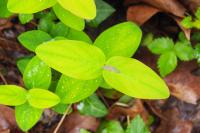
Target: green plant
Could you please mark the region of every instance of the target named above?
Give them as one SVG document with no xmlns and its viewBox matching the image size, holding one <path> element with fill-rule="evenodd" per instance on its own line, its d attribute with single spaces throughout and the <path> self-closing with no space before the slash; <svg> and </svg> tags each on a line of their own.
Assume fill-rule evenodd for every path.
<svg viewBox="0 0 200 133">
<path fill-rule="evenodd" d="M 113 88 L 122 93 L 132 97 L 147 99 L 161 99 L 169 97 L 169 91 L 164 81 L 151 69 L 136 59 L 131 58 L 134 54 L 139 46 L 142 35 L 140 28 L 136 24 L 129 22 L 125 22 L 114 26 L 101 33 L 94 42 L 90 38 L 83 30 L 85 25 L 85 18 L 89 25 L 96 27 L 110 15 L 114 12 L 113 8 L 101 0 L 96 0 L 97 6 L 97 17 L 93 20 L 87 20 L 92 19 L 96 16 L 96 10 L 94 0 L 78 0 L 74 1 L 64 0 L 25 0 L 18 1 L 16 0 L 5 0 L 2 9 L 8 14 L 3 17 L 7 17 L 13 13 L 19 13 L 19 19 L 23 25 L 34 19 L 39 19 L 37 29 L 22 33 L 18 38 L 19 42 L 27 49 L 35 54 L 21 58 L 17 61 L 17 65 L 23 76 L 24 88 L 14 85 L 0 85 L 0 104 L 15 106 L 16 120 L 19 126 L 23 131 L 27 131 L 36 124 L 45 108 L 50 108 L 59 113 L 64 114 L 69 109 L 71 104 L 79 102 L 78 109 L 81 114 L 90 115 L 97 117 L 102 117 L 106 115 L 108 110 L 95 93 L 99 86 L 103 86 L 106 88 Z M 102 15 L 102 9 L 109 11 Z M 83 128 L 81 132 L 87 132 Z M 23 5 L 26 1 L 26 6 Z M 45 11 L 41 10 L 48 9 Z M 61 21 L 60 23 L 57 19 Z"/>
<path fill-rule="evenodd" d="M 186 28 L 195 28 L 200 29 L 200 8 L 198 8 L 196 12 L 194 17 L 193 17 L 190 15 L 189 15 L 186 17 L 181 21 L 181 25 Z"/>
<path fill-rule="evenodd" d="M 97 133 L 105 133 L 103 132 L 110 133 L 114 133 L 112 132 L 119 133 L 151 133 L 148 131 L 148 127 L 145 124 L 142 118 L 138 115 L 129 123 L 128 124 L 128 125 L 126 129 L 127 130 L 124 130 L 119 121 L 114 121 L 116 120 L 110 121 L 106 121 L 102 122 L 97 131 Z"/>
<path fill-rule="evenodd" d="M 160 55 L 159 60 L 158 58 L 157 64 L 161 76 L 164 77 L 174 71 L 177 65 L 177 58 L 181 60 L 182 61 L 187 61 L 191 60 L 195 58 L 194 49 L 193 49 L 191 44 L 190 41 L 187 40 L 182 32 L 179 35 L 179 41 L 178 41 L 174 44 L 173 40 L 169 38 L 163 38 L 165 37 L 155 39 L 150 43 L 147 46 L 150 51 L 155 54 Z"/>
<path fill-rule="evenodd" d="M 18 111 L 18 105 L 22 106 L 19 110 L 26 116 L 16 115 L 17 121 L 20 127 L 25 131 L 31 128 L 39 119 L 39 115 L 41 115 L 41 109 L 51 107 L 56 105 L 54 109 L 63 114 L 68 104 L 71 104 L 82 100 L 93 94 L 101 83 L 102 78 L 112 87 L 123 93 L 136 98 L 154 99 L 167 98 L 169 95 L 168 89 L 164 82 L 151 69 L 135 59 L 130 58 L 134 53 L 139 45 L 141 37 L 141 31 L 136 25 L 130 22 L 125 22 L 112 27 L 101 34 L 92 45 L 86 42 L 74 40 L 70 40 L 63 37 L 59 38 L 51 39 L 47 33 L 37 30 L 26 32 L 19 36 L 19 41 L 28 49 L 36 52 L 36 56 L 32 57 L 24 58 L 18 62 L 18 66 L 24 65 L 27 67 L 20 67 L 22 72 L 25 85 L 27 89 L 31 89 L 28 92 L 23 89 L 19 89 L 19 91 L 23 91 L 16 99 L 20 100 L 18 103 L 6 102 L 11 96 L 16 94 L 19 87 L 13 85 L 11 90 L 9 90 L 9 96 L 5 90 L 6 85 L 0 87 L 1 92 L 0 95 L 1 100 L 0 103 L 8 105 L 17 106 L 15 111 Z M 92 96 L 88 99 L 79 104 L 80 113 L 86 109 L 90 115 L 94 115 L 97 117 L 102 117 L 107 113 L 106 108 L 100 103 L 93 101 L 96 96 Z M 56 89 L 49 91 L 44 89 L 51 88 L 52 72 L 51 68 L 63 74 L 59 80 Z M 95 102 L 97 105 L 93 104 L 92 105 L 100 107 L 102 106 L 102 110 L 98 113 L 89 113 L 88 104 L 92 104 L 89 101 Z M 23 125 L 28 119 L 33 119 L 33 121 L 29 121 L 29 124 Z M 28 115 L 25 111 L 33 112 L 34 115 Z M 114 32 L 115 38 L 111 37 Z M 34 89 L 36 88 L 43 88 L 41 89 Z"/>
</svg>

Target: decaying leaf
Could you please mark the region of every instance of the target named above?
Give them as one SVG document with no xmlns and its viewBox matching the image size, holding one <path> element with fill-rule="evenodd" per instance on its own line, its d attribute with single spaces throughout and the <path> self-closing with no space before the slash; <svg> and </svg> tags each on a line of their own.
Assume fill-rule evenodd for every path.
<svg viewBox="0 0 200 133">
<path fill-rule="evenodd" d="M 133 5 L 128 8 L 127 15 L 127 19 L 131 21 L 135 22 L 140 25 L 142 25 L 146 22 L 153 16 L 159 12 L 163 12 L 166 13 L 171 14 L 170 16 L 175 20 L 177 24 L 184 33 L 188 40 L 189 38 L 190 40 L 190 34 L 191 30 L 189 29 L 184 28 L 180 23 L 181 21 L 185 16 L 186 9 L 184 7 L 179 1 L 175 0 L 166 0 L 168 1 L 160 0 L 126 0 L 125 3 L 126 4 L 131 4 L 137 2 L 142 2 L 141 4 L 137 5 Z"/>
<path fill-rule="evenodd" d="M 59 133 L 80 133 L 80 130 L 81 128 L 86 129 L 90 131 L 94 131 L 95 132 L 99 125 L 99 121 L 96 118 L 88 116 L 83 116 L 78 113 L 78 112 L 74 112 L 72 113 L 65 119 L 61 128 L 60 129 Z"/>
<path fill-rule="evenodd" d="M 184 14 L 186 10 L 182 4 L 177 0 L 125 0 L 125 4 L 129 4 L 141 2 L 152 6 L 162 11 L 173 14 L 174 15 L 180 17 L 184 17 Z"/>
<path fill-rule="evenodd" d="M 15 119 L 14 111 L 13 109 L 3 105 L 0 105 L 0 132 L 5 132 L 5 133 L 9 131 L 13 131 L 17 129 L 17 125 Z"/>
<path fill-rule="evenodd" d="M 191 11 L 194 13 L 195 13 L 195 12 L 200 5 L 200 0 L 180 0 L 181 3 Z"/>
<path fill-rule="evenodd" d="M 127 14 L 127 18 L 129 21 L 133 21 L 140 25 L 144 24 L 147 21 L 153 16 L 160 11 L 156 8 L 146 5 L 135 5 L 137 6 L 132 6 L 129 8 L 128 9 Z"/>
<path fill-rule="evenodd" d="M 185 120 L 180 118 L 180 113 L 177 108 L 172 109 L 168 110 L 163 113 L 166 119 L 167 117 L 167 120 L 161 120 L 161 124 L 157 129 L 155 133 L 191 133 L 192 131 L 193 125 L 191 121 Z"/>
<path fill-rule="evenodd" d="M 184 101 L 189 103 L 196 104 L 197 101 L 200 97 L 200 89 L 199 91 L 200 85 L 200 76 L 196 76 L 192 74 L 192 72 L 196 67 L 197 69 L 197 64 L 194 62 L 183 62 L 181 63 L 180 63 L 175 72 L 174 72 L 165 78 L 165 80 L 167 83 L 170 89 L 172 95 Z"/>
<path fill-rule="evenodd" d="M 124 116 L 124 117 L 128 116 L 132 119 L 133 118 L 137 115 L 139 114 L 143 118 L 145 122 L 147 122 L 149 118 L 149 115 L 146 109 L 145 109 L 142 101 L 138 99 L 136 99 L 135 98 L 134 103 L 132 106 L 128 107 L 123 107 L 118 105 L 114 105 L 114 106 L 110 108 L 109 115 L 108 113 L 107 119 L 111 120 L 112 119 L 117 119 Z"/>
</svg>

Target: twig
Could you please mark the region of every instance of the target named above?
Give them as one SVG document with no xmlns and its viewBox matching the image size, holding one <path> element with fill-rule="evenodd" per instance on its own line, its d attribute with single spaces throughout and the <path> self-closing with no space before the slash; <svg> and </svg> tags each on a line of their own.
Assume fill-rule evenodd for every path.
<svg viewBox="0 0 200 133">
<path fill-rule="evenodd" d="M 0 77 L 4 83 L 4 84 L 8 84 L 2 73 L 0 71 Z"/>
<path fill-rule="evenodd" d="M 99 95 L 101 99 L 102 99 L 105 104 L 108 109 L 109 107 L 109 105 L 106 100 L 102 94 L 98 89 L 97 92 Z"/>
<path fill-rule="evenodd" d="M 66 111 L 59 122 L 53 133 L 58 133 L 58 131 L 60 128 L 65 118 L 69 113 L 71 108 L 71 105 L 69 105 L 66 110 Z"/>
<path fill-rule="evenodd" d="M 127 125 L 130 125 L 130 117 L 131 116 L 127 115 Z"/>
</svg>

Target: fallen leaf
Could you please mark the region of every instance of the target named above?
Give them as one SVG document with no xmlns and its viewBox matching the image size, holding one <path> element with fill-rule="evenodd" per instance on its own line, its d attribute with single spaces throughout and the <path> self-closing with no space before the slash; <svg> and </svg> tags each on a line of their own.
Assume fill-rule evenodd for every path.
<svg viewBox="0 0 200 133">
<path fill-rule="evenodd" d="M 70 114 L 64 121 L 59 131 L 59 133 L 80 133 L 80 129 L 82 128 L 87 130 L 95 132 L 99 125 L 99 121 L 95 118 L 93 117 L 80 115 L 78 112 L 74 112 Z"/>
<path fill-rule="evenodd" d="M 185 15 L 184 15 L 186 10 L 181 3 L 180 3 L 176 0 L 169 0 L 165 1 L 161 0 L 126 0 L 125 2 L 126 4 L 130 4 L 136 2 L 143 2 L 143 4 L 133 5 L 128 8 L 127 15 L 127 19 L 130 21 L 136 22 L 138 25 L 142 25 L 146 22 L 152 17 L 159 12 L 169 13 L 171 14 L 170 17 L 172 17 L 180 28 L 184 33 L 188 40 L 190 40 L 191 29 L 187 29 L 183 27 L 180 23 Z"/>
<path fill-rule="evenodd" d="M 191 11 L 194 13 L 195 13 L 197 9 L 200 5 L 200 0 L 180 0 L 181 3 Z"/>
<path fill-rule="evenodd" d="M 173 109 L 166 110 L 163 114 L 167 120 L 161 120 L 161 124 L 160 125 L 155 132 L 156 133 L 191 133 L 193 128 L 193 125 L 191 121 L 185 120 L 180 118 L 180 113 L 177 108 L 173 108 Z"/>
<path fill-rule="evenodd" d="M 16 125 L 14 110 L 12 108 L 2 105 L 0 105 L 0 132 L 15 131 L 17 128 L 17 123 Z"/>
<path fill-rule="evenodd" d="M 142 25 L 147 21 L 153 16 L 160 11 L 156 8 L 146 5 L 135 5 L 137 6 L 132 6 L 128 8 L 127 15 L 127 19 L 130 21 L 136 22 L 137 24 Z"/>
<path fill-rule="evenodd" d="M 171 74 L 165 78 L 165 80 L 167 83 L 170 89 L 171 94 L 179 99 L 192 104 L 196 104 L 198 99 L 200 98 L 200 89 L 199 91 L 200 85 L 200 76 L 196 76 L 192 74 L 192 71 L 196 68 L 198 67 L 196 63 L 197 62 L 191 61 L 193 62 L 181 62 L 175 71 Z"/>
<path fill-rule="evenodd" d="M 182 4 L 177 0 L 125 0 L 125 4 L 127 5 L 128 4 L 136 3 L 140 2 L 151 5 L 151 6 L 155 7 L 160 10 L 165 12 L 170 13 L 176 16 L 180 17 L 184 17 L 184 15 L 186 11 L 186 10 Z"/>
<path fill-rule="evenodd" d="M 115 119 L 119 119 L 121 117 L 125 117 L 129 116 L 132 120 L 136 115 L 140 114 L 142 118 L 143 118 L 145 122 L 147 122 L 149 118 L 149 115 L 146 109 L 145 109 L 142 101 L 138 99 L 135 99 L 134 104 L 133 102 L 132 106 L 128 107 L 124 107 L 117 105 L 112 105 L 114 106 L 110 108 L 109 113 L 106 118 L 109 120 Z"/>
</svg>

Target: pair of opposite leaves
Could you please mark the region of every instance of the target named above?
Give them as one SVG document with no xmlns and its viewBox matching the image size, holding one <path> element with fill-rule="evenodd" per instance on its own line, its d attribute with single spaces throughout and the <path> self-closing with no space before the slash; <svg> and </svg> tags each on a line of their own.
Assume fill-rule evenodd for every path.
<svg viewBox="0 0 200 133">
<path fill-rule="evenodd" d="M 18 13 L 29 14 L 38 12 L 45 9 L 49 8 L 53 6 L 58 2 L 63 8 L 69 11 L 75 15 L 80 17 L 81 18 L 87 19 L 91 19 L 95 18 L 96 14 L 96 10 L 95 1 L 93 0 L 8 0 L 8 2 L 7 6 L 10 11 L 14 13 Z"/>
<path fill-rule="evenodd" d="M 51 67 L 65 75 L 71 77 L 75 79 L 86 81 L 85 83 L 94 81 L 95 83 L 98 78 L 103 76 L 104 80 L 113 88 L 123 93 L 136 98 L 153 99 L 167 98 L 169 95 L 169 91 L 166 85 L 162 79 L 152 70 L 148 67 L 135 59 L 129 58 L 134 54 L 138 47 L 141 39 L 142 33 L 138 26 L 130 22 L 124 22 L 126 23 L 119 24 L 103 32 L 95 41 L 93 46 L 85 42 L 78 41 L 72 40 L 62 40 L 50 41 L 38 46 L 35 51 L 38 57 Z"/>
</svg>

